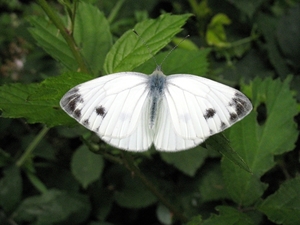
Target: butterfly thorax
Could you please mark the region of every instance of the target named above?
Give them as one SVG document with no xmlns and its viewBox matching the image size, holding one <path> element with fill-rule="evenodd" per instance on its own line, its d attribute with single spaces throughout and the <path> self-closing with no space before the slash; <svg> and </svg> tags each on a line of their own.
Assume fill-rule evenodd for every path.
<svg viewBox="0 0 300 225">
<path fill-rule="evenodd" d="M 164 91 L 166 84 L 166 77 L 161 70 L 160 66 L 158 66 L 154 72 L 150 75 L 149 79 L 149 83 L 150 93 L 149 91 L 150 99 L 149 97 L 150 103 L 150 123 L 149 125 L 152 130 L 154 127 L 157 115 L 157 112 L 159 107 L 158 106 L 160 103 L 163 96 Z"/>
</svg>

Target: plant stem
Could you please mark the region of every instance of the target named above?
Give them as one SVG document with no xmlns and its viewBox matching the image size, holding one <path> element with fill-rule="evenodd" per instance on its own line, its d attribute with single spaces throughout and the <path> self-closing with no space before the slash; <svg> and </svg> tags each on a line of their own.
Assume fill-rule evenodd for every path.
<svg viewBox="0 0 300 225">
<path fill-rule="evenodd" d="M 45 127 L 44 127 L 34 139 L 30 144 L 25 150 L 23 154 L 18 160 L 16 163 L 17 166 L 20 167 L 21 167 L 28 158 L 32 156 L 31 155 L 33 151 L 40 142 L 47 132 L 48 132 L 49 128 Z"/>
<path fill-rule="evenodd" d="M 74 57 L 78 64 L 80 72 L 89 73 L 84 61 L 78 50 L 78 48 L 72 34 L 70 35 L 71 32 L 68 33 L 67 30 L 64 25 L 60 18 L 57 15 L 51 8 L 47 3 L 45 0 L 36 0 L 36 1 L 44 11 L 53 23 L 58 29 L 63 37 L 67 43 Z"/>
<path fill-rule="evenodd" d="M 125 164 L 131 172 L 132 172 L 139 177 L 146 187 L 166 206 L 174 215 L 177 218 L 183 222 L 187 222 L 188 220 L 175 206 L 164 197 L 162 193 L 161 194 L 157 188 L 156 188 L 154 184 L 150 182 L 147 178 L 135 165 L 130 153 L 126 152 L 123 153 L 123 154 L 126 164 Z"/>
</svg>

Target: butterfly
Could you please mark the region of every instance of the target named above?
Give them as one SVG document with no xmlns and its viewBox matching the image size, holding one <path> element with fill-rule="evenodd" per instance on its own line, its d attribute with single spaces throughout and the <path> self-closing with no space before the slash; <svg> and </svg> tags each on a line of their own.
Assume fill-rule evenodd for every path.
<svg viewBox="0 0 300 225">
<path fill-rule="evenodd" d="M 63 110 L 86 128 L 96 133 L 105 142 L 117 148 L 126 150 L 139 152 L 148 150 L 153 144 L 157 150 L 173 152 L 192 148 L 202 143 L 209 137 L 224 130 L 248 115 L 252 109 L 252 105 L 248 98 L 238 90 L 206 78 L 186 74 L 164 75 L 159 65 L 151 75 L 135 72 L 120 72 L 100 77 L 78 85 L 67 92 L 60 101 L 60 105 Z"/>
</svg>

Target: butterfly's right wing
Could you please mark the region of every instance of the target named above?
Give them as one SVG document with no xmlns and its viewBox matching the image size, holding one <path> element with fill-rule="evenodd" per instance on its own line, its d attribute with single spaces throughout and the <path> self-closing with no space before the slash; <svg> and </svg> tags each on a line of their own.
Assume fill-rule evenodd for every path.
<svg viewBox="0 0 300 225">
<path fill-rule="evenodd" d="M 178 135 L 175 130 L 171 117 L 170 109 L 169 109 L 167 101 L 164 97 L 160 104 L 156 126 L 154 140 L 154 144 L 156 149 L 160 151 L 166 151 L 173 152 L 192 148 L 198 145 L 204 141 L 205 140 L 204 138 L 200 138 L 188 139 Z"/>
<path fill-rule="evenodd" d="M 95 132 L 104 140 L 111 145 L 128 150 L 147 150 L 150 146 L 153 139 L 148 130 L 149 126 L 144 111 L 147 107 L 149 90 L 147 86 L 148 82 L 148 76 L 140 73 L 128 72 L 121 72 L 92 80 L 79 85 L 73 88 L 64 95 L 60 102 L 61 107 L 72 117 L 87 128 Z M 141 143 L 136 143 L 138 139 Z M 139 137 L 145 137 L 142 139 Z"/>
</svg>

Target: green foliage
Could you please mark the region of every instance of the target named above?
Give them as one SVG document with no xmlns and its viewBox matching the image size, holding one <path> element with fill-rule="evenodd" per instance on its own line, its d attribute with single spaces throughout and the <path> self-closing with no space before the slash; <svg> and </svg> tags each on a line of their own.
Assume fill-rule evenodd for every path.
<svg viewBox="0 0 300 225">
<path fill-rule="evenodd" d="M 0 3 L 11 12 L 1 14 L 0 27 L 6 35 L 0 37 L 1 72 L 0 89 L 0 135 L 1 139 L 0 152 L 0 224 L 32 224 L 36 225 L 79 224 L 99 225 L 126 224 L 185 224 L 189 225 L 210 224 L 271 224 L 300 225 L 299 160 L 298 150 L 299 115 L 300 83 L 296 75 L 299 70 L 299 11 L 300 7 L 297 1 L 228 0 L 176 1 L 163 2 L 156 0 L 136 1 L 132 0 L 92 1 L 72 1 L 62 0 L 49 3 L 43 0 L 37 0 L 38 5 L 26 5 L 16 1 Z M 151 74 L 157 65 L 161 65 L 166 74 L 193 74 L 210 78 L 237 87 L 251 99 L 254 109 L 248 116 L 221 134 L 211 137 L 202 145 L 190 150 L 173 153 L 163 153 L 150 150 L 144 153 L 130 153 L 121 151 L 107 145 L 78 124 L 59 108 L 59 100 L 71 88 L 95 77 L 119 71 L 136 71 Z M 168 56 L 175 43 L 180 45 Z M 188 33 L 189 38 L 181 42 Z"/>
<path fill-rule="evenodd" d="M 72 158 L 71 165 L 71 169 L 74 176 L 82 185 L 85 189 L 90 184 L 100 178 L 104 165 L 104 163 L 103 159 L 100 155 L 96 155 L 89 151 L 87 147 L 85 146 L 80 146 L 74 153 Z"/>
</svg>

